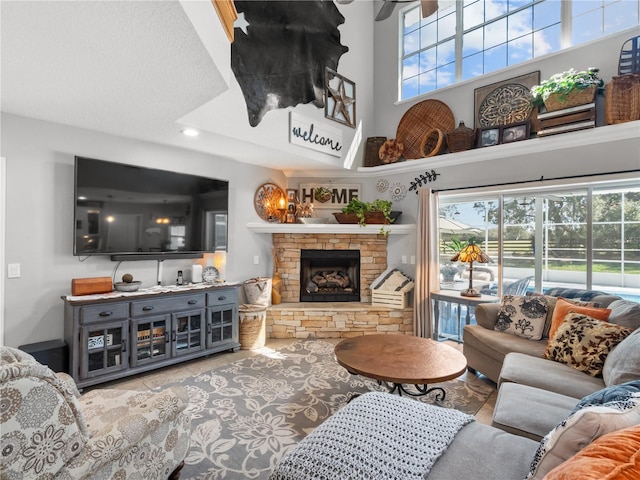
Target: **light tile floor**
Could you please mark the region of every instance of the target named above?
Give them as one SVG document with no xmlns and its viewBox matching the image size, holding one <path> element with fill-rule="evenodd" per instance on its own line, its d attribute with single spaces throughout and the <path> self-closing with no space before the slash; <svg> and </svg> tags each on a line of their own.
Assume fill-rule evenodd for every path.
<svg viewBox="0 0 640 480">
<path fill-rule="evenodd" d="M 189 361 L 173 366 L 111 382 L 85 388 L 85 392 L 95 388 L 109 388 L 133 390 L 148 390 L 157 388 L 189 376 L 193 376 L 212 369 L 226 365 L 234 361 L 260 354 L 260 350 L 240 350 L 236 352 L 223 352 L 200 359 Z M 495 383 L 483 376 L 467 372 L 461 377 L 471 382 L 480 382 L 493 388 L 493 392 L 475 416 L 479 423 L 490 424 L 497 395 Z M 268 339 L 264 348 L 277 350 L 299 341 L 299 339 Z M 462 345 L 456 342 L 449 341 L 444 342 L 462 352 Z M 323 339 L 328 342 L 337 343 L 343 339 Z"/>
</svg>

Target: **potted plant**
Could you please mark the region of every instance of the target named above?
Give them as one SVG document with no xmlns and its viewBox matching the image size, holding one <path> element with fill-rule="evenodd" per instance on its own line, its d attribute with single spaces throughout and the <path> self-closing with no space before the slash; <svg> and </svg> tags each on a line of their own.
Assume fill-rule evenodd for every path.
<svg viewBox="0 0 640 480">
<path fill-rule="evenodd" d="M 365 202 L 361 201 L 357 198 L 353 198 L 341 211 L 333 214 L 339 223 L 357 223 L 362 226 L 369 224 L 388 224 L 392 223 L 399 217 L 400 212 L 391 212 L 392 205 L 391 201 L 377 199 L 371 202 Z"/>
<path fill-rule="evenodd" d="M 586 104 L 592 102 L 596 92 L 596 89 L 604 84 L 602 80 L 598 76 L 599 69 L 594 68 L 590 68 L 585 71 L 577 71 L 573 69 L 560 73 L 554 75 L 550 78 L 531 88 L 532 104 L 539 107 L 545 106 L 547 111 L 554 111 L 574 106 Z"/>
</svg>

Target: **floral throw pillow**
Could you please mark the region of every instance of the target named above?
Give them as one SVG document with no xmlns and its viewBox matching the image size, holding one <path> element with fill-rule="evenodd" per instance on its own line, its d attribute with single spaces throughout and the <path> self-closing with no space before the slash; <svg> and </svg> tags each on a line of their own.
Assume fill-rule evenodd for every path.
<svg viewBox="0 0 640 480">
<path fill-rule="evenodd" d="M 543 358 L 559 362 L 594 376 L 601 376 L 604 363 L 610 351 L 632 332 L 630 329 L 601 320 L 595 319 L 586 315 L 577 313 L 569 313 L 558 328 L 553 338 L 550 338 L 546 349 L 544 353 Z"/>
<path fill-rule="evenodd" d="M 548 304 L 547 299 L 542 296 L 531 296 L 503 295 L 501 305 L 494 328 L 494 330 L 515 335 L 532 340 L 541 340 L 543 333 L 547 314 Z"/>
</svg>

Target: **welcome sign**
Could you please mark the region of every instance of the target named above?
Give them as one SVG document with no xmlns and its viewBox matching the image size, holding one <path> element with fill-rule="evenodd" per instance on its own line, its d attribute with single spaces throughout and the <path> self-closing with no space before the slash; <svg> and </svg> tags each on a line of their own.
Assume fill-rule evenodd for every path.
<svg viewBox="0 0 640 480">
<path fill-rule="evenodd" d="M 342 137 L 342 130 L 325 124 L 320 123 L 312 119 L 303 116 L 294 112 L 290 112 L 290 122 L 289 137 L 290 143 L 341 158 L 341 152 L 343 148 Z"/>
</svg>

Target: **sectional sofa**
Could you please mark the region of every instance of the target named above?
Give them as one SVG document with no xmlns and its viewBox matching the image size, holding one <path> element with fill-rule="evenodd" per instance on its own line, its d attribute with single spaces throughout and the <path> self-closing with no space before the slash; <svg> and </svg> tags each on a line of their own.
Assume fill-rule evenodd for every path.
<svg viewBox="0 0 640 480">
<path fill-rule="evenodd" d="M 342 408 L 284 456 L 269 480 L 306 480 L 324 478 L 462 480 L 507 479 L 557 480 L 579 478 L 583 480 L 629 480 L 640 477 L 640 328 L 640 304 L 601 293 L 574 290 L 561 292 L 583 302 L 610 307 L 609 321 L 624 325 L 624 338 L 611 349 L 603 360 L 602 375 L 596 376 L 560 362 L 542 358 L 542 353 L 546 350 L 553 312 L 545 312 L 544 339 L 532 340 L 494 329 L 501 309 L 501 304 L 480 305 L 476 310 L 477 325 L 464 327 L 464 347 L 470 366 L 498 382 L 499 390 L 492 425 L 482 425 L 461 413 L 382 393 L 367 393 Z"/>
</svg>

